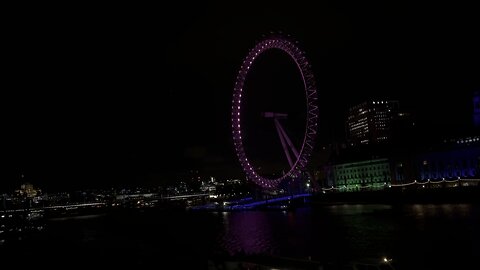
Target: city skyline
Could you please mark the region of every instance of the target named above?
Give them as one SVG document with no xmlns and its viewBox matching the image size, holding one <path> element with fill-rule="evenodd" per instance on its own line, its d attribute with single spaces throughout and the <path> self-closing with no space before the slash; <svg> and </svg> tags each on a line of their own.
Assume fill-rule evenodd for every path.
<svg viewBox="0 0 480 270">
<path fill-rule="evenodd" d="M 397 99 L 402 106 L 413 110 L 426 133 L 447 136 L 453 130 L 468 129 L 472 122 L 472 93 L 479 88 L 479 53 L 475 46 L 474 38 L 476 28 L 474 11 L 457 7 L 411 5 L 407 3 L 400 7 L 384 4 L 324 3 L 321 10 L 306 2 L 295 6 L 266 3 L 233 7 L 210 3 L 198 5 L 186 10 L 180 4 L 164 11 L 177 15 L 176 21 L 171 21 L 156 9 L 148 11 L 119 6 L 113 9 L 79 10 L 57 14 L 53 12 L 22 9 L 13 14 L 8 34 L 9 60 L 8 85 L 5 98 L 3 130 L 7 133 L 3 155 L 7 165 L 2 172 L 2 188 L 17 186 L 19 173 L 25 173 L 35 184 L 44 183 L 48 186 L 89 186 L 125 183 L 154 183 L 192 169 L 199 169 L 220 175 L 243 175 L 236 159 L 230 136 L 230 107 L 234 81 L 244 56 L 261 36 L 272 31 L 283 31 L 297 39 L 311 61 L 319 92 L 320 120 L 320 143 L 344 140 L 344 122 L 347 109 L 370 98 Z M 430 9 L 451 14 L 447 19 Z M 281 74 L 285 71 L 269 64 Z"/>
</svg>

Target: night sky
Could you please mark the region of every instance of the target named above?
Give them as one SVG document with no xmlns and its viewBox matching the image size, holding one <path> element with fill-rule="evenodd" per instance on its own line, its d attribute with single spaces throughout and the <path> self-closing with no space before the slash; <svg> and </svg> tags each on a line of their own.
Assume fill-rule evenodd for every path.
<svg viewBox="0 0 480 270">
<path fill-rule="evenodd" d="M 306 52 L 312 64 L 320 95 L 320 144 L 343 139 L 345 110 L 350 106 L 370 98 L 387 98 L 400 100 L 402 106 L 414 112 L 425 133 L 440 135 L 446 130 L 467 130 L 471 122 L 471 92 L 480 87 L 480 53 L 478 8 L 464 4 L 419 4 L 415 1 L 291 1 L 222 1 L 218 3 L 197 1 L 190 3 L 173 1 L 167 5 L 49 6 L 16 6 L 9 9 L 2 35 L 3 82 L 1 102 L 2 158 L 0 190 L 10 190 L 26 179 L 47 190 L 70 188 L 159 184 L 194 169 L 216 176 L 242 176 L 240 166 L 236 160 L 230 136 L 230 116 L 231 96 L 235 78 L 243 58 L 260 38 L 271 31 L 281 31 L 292 35 Z M 288 74 L 291 67 L 279 65 L 283 60 L 272 56 L 270 61 L 265 61 L 263 69 L 268 76 L 269 65 L 278 74 Z M 263 85 L 261 75 L 252 75 L 251 84 Z M 22 172 L 25 176 L 24 180 L 18 179 Z M 298 79 L 294 73 L 292 84 Z"/>
</svg>

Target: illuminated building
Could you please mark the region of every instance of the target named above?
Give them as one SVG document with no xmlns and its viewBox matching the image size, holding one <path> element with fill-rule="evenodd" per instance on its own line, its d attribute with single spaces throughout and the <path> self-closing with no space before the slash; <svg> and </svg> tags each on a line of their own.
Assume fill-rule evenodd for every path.
<svg viewBox="0 0 480 270">
<path fill-rule="evenodd" d="M 22 197 L 33 198 L 40 194 L 42 192 L 38 189 L 34 189 L 33 185 L 29 183 L 26 183 L 21 185 L 20 189 L 15 191 L 17 195 L 21 196 Z"/>
<path fill-rule="evenodd" d="M 373 144 L 387 142 L 390 140 L 392 131 L 392 122 L 398 112 L 399 102 L 397 101 L 384 101 L 381 100 L 377 101 L 371 101 L 365 102 L 350 108 L 348 114 L 346 122 L 349 142 L 353 145 L 364 144 Z"/>
<path fill-rule="evenodd" d="M 464 178 L 480 178 L 480 137 L 469 137 L 464 139 L 458 139 L 457 143 L 458 144 L 448 149 L 441 149 L 418 155 L 415 161 L 418 178 L 421 181 Z"/>
<path fill-rule="evenodd" d="M 383 158 L 381 159 L 376 159 L 360 161 L 356 162 L 344 163 L 330 166 L 326 168 L 326 173 L 327 181 L 330 186 L 334 186 L 342 191 L 359 191 L 363 189 L 371 190 L 376 189 L 382 189 L 391 183 L 391 174 L 390 163 L 388 159 Z"/>
<path fill-rule="evenodd" d="M 474 91 L 473 102 L 473 123 L 475 128 L 480 129 L 480 91 L 476 91 L 475 93 Z"/>
</svg>

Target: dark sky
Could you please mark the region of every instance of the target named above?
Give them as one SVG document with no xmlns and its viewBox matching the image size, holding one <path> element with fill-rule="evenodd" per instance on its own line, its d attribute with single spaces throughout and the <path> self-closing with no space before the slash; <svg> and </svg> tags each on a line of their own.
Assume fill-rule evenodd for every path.
<svg viewBox="0 0 480 270">
<path fill-rule="evenodd" d="M 385 98 L 400 99 L 401 105 L 414 111 L 426 131 L 433 132 L 449 129 L 465 129 L 470 123 L 471 91 L 480 87 L 480 54 L 478 9 L 467 4 L 419 4 L 415 1 L 261 1 L 174 2 L 163 5 L 45 6 L 18 6 L 10 8 L 2 36 L 3 65 L 2 114 L 1 119 L 3 164 L 1 168 L 0 189 L 10 189 L 20 184 L 19 175 L 23 172 L 28 180 L 48 189 L 136 184 L 155 184 L 192 169 L 219 176 L 241 176 L 240 167 L 235 158 L 230 137 L 230 112 L 232 87 L 243 57 L 262 35 L 274 30 L 289 33 L 297 39 L 311 61 L 319 90 L 321 143 L 342 139 L 345 109 L 368 98 Z M 280 68 L 273 56 L 271 69 Z"/>
</svg>

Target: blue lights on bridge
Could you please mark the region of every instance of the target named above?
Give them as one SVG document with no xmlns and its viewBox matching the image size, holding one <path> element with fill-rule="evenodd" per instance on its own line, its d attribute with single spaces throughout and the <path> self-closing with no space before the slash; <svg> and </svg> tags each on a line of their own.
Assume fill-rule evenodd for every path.
<svg viewBox="0 0 480 270">
<path fill-rule="evenodd" d="M 237 210 L 246 210 L 259 208 L 265 206 L 269 206 L 277 204 L 283 202 L 291 202 L 291 201 L 312 196 L 312 194 L 308 193 L 304 193 L 302 194 L 298 194 L 279 197 L 264 199 L 255 201 L 250 197 L 234 201 L 224 202 L 223 205 L 219 205 L 211 204 L 193 207 L 190 209 L 195 210 L 218 210 L 222 211 Z M 283 206 L 285 209 L 285 205 L 280 205 Z"/>
</svg>

